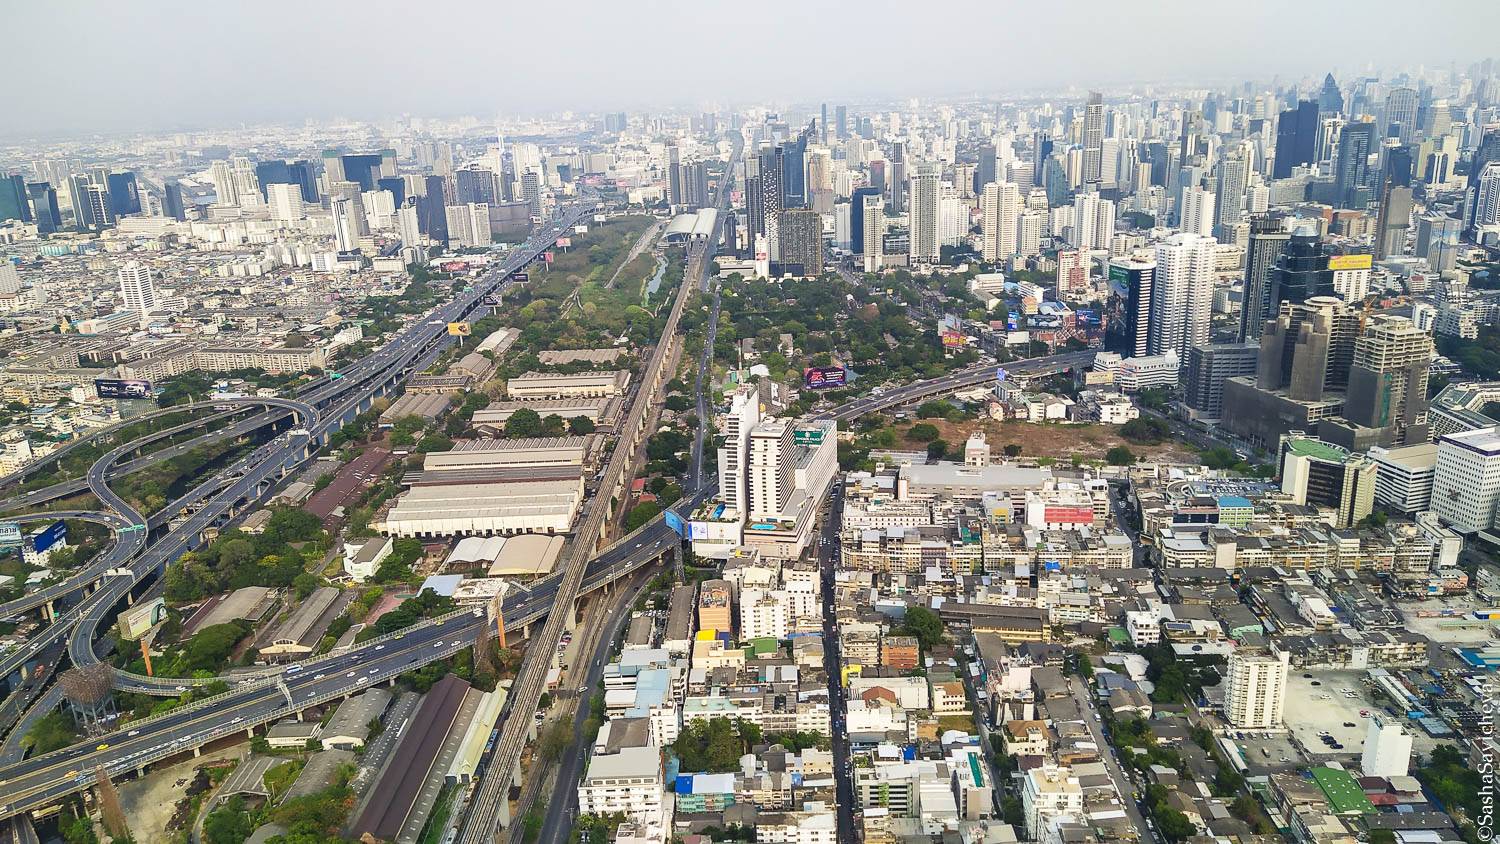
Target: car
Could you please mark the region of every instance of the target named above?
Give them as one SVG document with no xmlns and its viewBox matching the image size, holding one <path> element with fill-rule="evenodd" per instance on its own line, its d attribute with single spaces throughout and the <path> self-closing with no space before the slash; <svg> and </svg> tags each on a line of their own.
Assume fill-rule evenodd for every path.
<svg viewBox="0 0 1500 844">
<path fill-rule="evenodd" d="M 346 678 L 353 678 L 356 674 L 356 672 L 352 671 L 349 672 L 345 674 Z"/>
<path fill-rule="evenodd" d="M 443 647 L 444 643 L 442 641 L 438 641 L 434 643 L 434 647 L 439 649 Z"/>
<path fill-rule="evenodd" d="M 1366 718 L 1370 717 L 1371 712 L 1367 709 L 1361 709 L 1360 712 L 1360 716 Z"/>
<path fill-rule="evenodd" d="M 186 685 L 179 685 L 175 687 L 175 691 L 179 692 L 179 693 L 188 691 Z"/>
<path fill-rule="evenodd" d="M 1311 683 L 1312 686 L 1320 686 L 1322 682 L 1315 680 L 1314 679 Z"/>
<path fill-rule="evenodd" d="M 110 746 L 108 743 L 101 743 L 96 746 L 96 752 L 102 752 L 108 750 Z"/>
<path fill-rule="evenodd" d="M 362 675 L 356 680 L 356 684 L 362 685 L 370 682 L 370 676 Z"/>
<path fill-rule="evenodd" d="M 1314 675 L 1310 673 L 1303 673 L 1303 678 L 1311 679 Z"/>
<path fill-rule="evenodd" d="M 374 650 L 376 651 L 380 651 L 384 649 L 385 645 L 382 644 L 380 645 L 375 646 Z"/>
<path fill-rule="evenodd" d="M 140 731 L 138 730 L 132 730 L 127 733 L 127 737 L 133 737 L 139 735 Z"/>
<path fill-rule="evenodd" d="M 1357 724 L 1353 722 L 1349 722 L 1345 721 L 1347 722 L 1343 722 L 1343 726 L 1347 728 L 1357 728 Z"/>
<path fill-rule="evenodd" d="M 230 723 L 241 723 L 244 719 L 240 716 L 236 716 L 235 718 L 231 719 Z"/>
<path fill-rule="evenodd" d="M 314 675 L 312 679 L 315 681 L 320 680 L 326 677 L 326 673 L 319 673 Z"/>
</svg>

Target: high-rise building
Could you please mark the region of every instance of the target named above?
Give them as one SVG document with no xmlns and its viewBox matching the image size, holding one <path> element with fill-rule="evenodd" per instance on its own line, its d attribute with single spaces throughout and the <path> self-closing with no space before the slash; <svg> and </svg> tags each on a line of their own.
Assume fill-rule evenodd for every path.
<svg viewBox="0 0 1500 844">
<path fill-rule="evenodd" d="M 1183 363 L 1183 401 L 1194 420 L 1216 421 L 1222 418 L 1224 386 L 1228 379 L 1255 375 L 1259 356 L 1259 345 L 1254 343 L 1226 343 L 1190 347 Z"/>
<path fill-rule="evenodd" d="M 1320 125 L 1318 103 L 1310 100 L 1301 100 L 1295 109 L 1283 110 L 1278 117 L 1274 164 L 1272 178 L 1281 179 L 1291 177 L 1294 167 L 1311 165 L 1316 162 L 1316 148 Z"/>
<path fill-rule="evenodd" d="M 1376 463 L 1361 454 L 1355 454 L 1337 445 L 1310 436 L 1285 436 L 1280 442 L 1278 468 L 1282 492 L 1290 497 L 1294 503 L 1333 511 L 1332 526 L 1340 529 L 1353 527 L 1373 511 L 1377 471 Z"/>
<path fill-rule="evenodd" d="M 1425 259 L 1430 269 L 1440 273 L 1449 273 L 1455 269 L 1463 222 L 1440 213 L 1429 213 L 1418 216 L 1414 255 Z"/>
<path fill-rule="evenodd" d="M 822 273 L 823 261 L 822 216 L 814 211 L 803 209 L 783 210 L 780 228 L 782 243 L 781 265 L 795 265 L 801 268 L 801 274 L 805 276 L 816 276 Z"/>
<path fill-rule="evenodd" d="M 1059 300 L 1068 301 L 1079 301 L 1087 298 L 1092 292 L 1089 281 L 1091 259 L 1089 254 L 1075 249 L 1059 249 L 1056 255 L 1057 268 L 1055 282 L 1056 295 Z"/>
<path fill-rule="evenodd" d="M 986 144 L 979 147 L 974 178 L 973 190 L 983 196 L 984 187 L 997 181 L 999 175 L 997 167 L 996 148 L 994 144 Z"/>
<path fill-rule="evenodd" d="M 1033 133 L 1032 142 L 1032 171 L 1035 187 L 1044 185 L 1044 176 L 1046 165 L 1050 158 L 1053 147 L 1053 143 L 1048 134 L 1042 130 L 1038 130 Z"/>
<path fill-rule="evenodd" d="M 1445 524 L 1462 533 L 1469 534 L 1490 530 L 1496 523 L 1496 507 L 1500 500 L 1500 427 L 1491 426 L 1473 430 L 1450 433 L 1439 438 L 1431 501 L 1432 509 Z"/>
<path fill-rule="evenodd" d="M 1219 240 L 1229 241 L 1228 231 L 1240 218 L 1249 176 L 1247 163 L 1244 158 L 1238 155 L 1230 155 L 1223 159 L 1219 164 L 1214 202 L 1216 209 L 1214 233 Z"/>
<path fill-rule="evenodd" d="M 456 203 L 463 204 L 474 203 L 497 204 L 502 201 L 499 181 L 494 171 L 476 166 L 472 166 L 453 171 Z"/>
<path fill-rule="evenodd" d="M 85 216 L 89 223 L 91 228 L 98 230 L 114 224 L 115 216 L 110 206 L 108 190 L 104 185 L 96 183 L 89 183 L 84 192 Z"/>
<path fill-rule="evenodd" d="M 338 196 L 331 199 L 331 207 L 336 248 L 339 253 L 351 252 L 357 249 L 360 236 L 358 229 L 358 219 L 364 215 L 355 206 L 355 200 L 349 197 Z"/>
<path fill-rule="evenodd" d="M 904 142 L 897 141 L 892 147 L 890 162 L 890 178 L 887 184 L 891 209 L 896 214 L 902 214 L 907 212 L 906 201 L 907 203 L 908 175 L 906 156 L 906 146 Z"/>
<path fill-rule="evenodd" d="M 1500 162 L 1489 162 L 1479 174 L 1477 194 L 1472 221 L 1474 226 L 1488 226 L 1500 224 Z"/>
<path fill-rule="evenodd" d="M 468 204 L 445 206 L 445 231 L 451 248 L 464 248 L 486 246 L 492 242 L 489 217 L 489 206 L 482 203 L 468 203 Z"/>
<path fill-rule="evenodd" d="M 168 181 L 164 186 L 163 208 L 165 215 L 179 221 L 186 221 L 186 208 L 180 182 L 174 181 Z"/>
<path fill-rule="evenodd" d="M 129 261 L 119 268 L 117 275 L 125 310 L 134 311 L 143 315 L 154 310 L 158 304 L 149 267 L 137 261 Z"/>
<path fill-rule="evenodd" d="M 1280 219 L 1266 215 L 1256 215 L 1251 218 L 1249 238 L 1247 247 L 1241 316 L 1240 340 L 1259 340 L 1266 321 L 1278 308 L 1272 299 L 1273 285 L 1272 275 L 1291 236 L 1289 232 L 1284 231 Z"/>
<path fill-rule="evenodd" d="M 1337 83 L 1330 72 L 1326 76 L 1320 92 L 1318 105 L 1321 112 L 1330 115 L 1337 115 L 1343 111 L 1344 99 Z"/>
<path fill-rule="evenodd" d="M 1207 237 L 1213 233 L 1215 222 L 1215 195 L 1199 186 L 1191 186 L 1183 190 L 1179 216 L 1180 224 L 1179 228 L 1184 232 Z"/>
<path fill-rule="evenodd" d="M 1375 125 L 1370 122 L 1358 122 L 1345 125 L 1340 132 L 1334 172 L 1335 177 L 1334 192 L 1340 208 L 1364 209 L 1370 199 L 1370 184 L 1369 157 L 1376 147 Z"/>
<path fill-rule="evenodd" d="M 289 222 L 302 219 L 305 215 L 304 204 L 299 185 L 288 183 L 270 183 L 266 185 L 268 201 L 273 217 L 280 222 Z"/>
<path fill-rule="evenodd" d="M 760 231 L 765 233 L 770 260 L 780 261 L 780 214 L 783 209 L 784 192 L 783 188 L 784 164 L 784 153 L 781 147 L 763 147 L 760 153 L 759 167 L 761 222 L 763 227 Z"/>
<path fill-rule="evenodd" d="M 1410 87 L 1401 86 L 1390 89 L 1385 102 L 1385 137 L 1398 137 L 1402 143 L 1409 143 L 1413 140 L 1417 128 L 1418 92 Z"/>
<path fill-rule="evenodd" d="M 540 172 L 533 169 L 527 169 L 520 175 L 521 195 L 521 200 L 527 204 L 530 216 L 534 218 L 542 217 L 542 181 Z"/>
<path fill-rule="evenodd" d="M 747 483 L 747 518 L 752 521 L 780 519 L 785 512 L 794 490 L 795 478 L 795 456 L 792 426 L 786 421 L 772 418 L 762 421 L 751 430 L 749 435 L 746 467 Z"/>
<path fill-rule="evenodd" d="M 0 175 L 0 220 L 18 220 L 31 223 L 32 217 L 23 175 L 18 174 Z"/>
<path fill-rule="evenodd" d="M 1315 227 L 1304 224 L 1291 234 L 1282 249 L 1275 266 L 1270 273 L 1271 289 L 1269 294 L 1267 312 L 1276 313 L 1283 302 L 1299 303 L 1314 297 L 1336 295 L 1332 273 L 1329 269 L 1329 256 L 1323 247 Z"/>
<path fill-rule="evenodd" d="M 883 198 L 878 194 L 864 195 L 863 202 L 861 231 L 862 237 L 861 252 L 863 258 L 865 272 L 879 272 L 883 264 L 885 223 Z"/>
<path fill-rule="evenodd" d="M 1090 92 L 1085 108 L 1083 135 L 1083 158 L 1082 181 L 1085 185 L 1098 185 L 1102 180 L 1102 159 L 1104 118 L 1101 93 Z"/>
<path fill-rule="evenodd" d="M 1109 278 L 1111 285 L 1123 299 L 1122 341 L 1119 352 L 1126 357 L 1142 357 L 1152 353 L 1150 342 L 1154 312 L 1153 307 L 1153 291 L 1156 263 L 1153 258 L 1142 255 L 1132 255 L 1111 260 L 1109 266 Z"/>
<path fill-rule="evenodd" d="M 1225 686 L 1225 718 L 1234 727 L 1240 729 L 1273 729 L 1282 725 L 1290 655 L 1286 650 L 1275 655 L 1249 647 L 1238 647 L 1229 657 Z"/>
<path fill-rule="evenodd" d="M 1156 268 L 1153 280 L 1149 354 L 1156 355 L 1173 350 L 1181 360 L 1188 348 L 1207 344 L 1210 335 L 1217 241 L 1212 238 L 1190 233 L 1178 233 L 1156 244 Z"/>
<path fill-rule="evenodd" d="M 864 247 L 863 227 L 864 217 L 864 198 L 870 196 L 880 197 L 880 192 L 878 188 L 870 187 L 859 187 L 852 191 L 850 206 L 850 251 L 857 255 L 862 255 Z"/>
<path fill-rule="evenodd" d="M 21 287 L 20 278 L 15 265 L 8 259 L 0 259 L 0 295 L 9 296 L 17 294 Z"/>
<path fill-rule="evenodd" d="M 404 247 L 415 246 L 420 242 L 421 238 L 419 215 L 415 199 L 414 196 L 396 212 L 396 226 Z"/>
<path fill-rule="evenodd" d="M 843 105 L 837 105 L 835 111 L 835 118 L 836 136 L 838 140 L 843 140 L 848 137 L 847 124 L 847 107 Z"/>
<path fill-rule="evenodd" d="M 61 215 L 56 192 L 48 182 L 35 182 L 26 184 L 26 189 L 39 235 L 47 235 L 61 230 Z"/>
<path fill-rule="evenodd" d="M 909 254 L 913 261 L 935 261 L 941 258 L 940 215 L 940 198 L 941 172 L 937 162 L 923 162 L 919 163 L 910 180 L 911 186 L 910 240 Z"/>
<path fill-rule="evenodd" d="M 214 188 L 216 204 L 223 206 L 236 206 L 240 204 L 234 174 L 230 162 L 223 160 L 216 160 L 210 165 L 209 176 Z"/>
<path fill-rule="evenodd" d="M 747 463 L 750 432 L 760 423 L 761 415 L 758 390 L 751 384 L 739 388 L 732 394 L 728 412 L 722 416 L 723 442 L 718 451 L 719 495 L 727 510 L 735 514 L 742 522 L 748 509 Z"/>
<path fill-rule="evenodd" d="M 1285 390 L 1291 400 L 1307 402 L 1321 402 L 1329 392 L 1342 392 L 1347 386 L 1358 330 L 1358 316 L 1339 299 L 1329 296 L 1316 296 L 1302 302 L 1281 302 L 1274 320 L 1267 323 L 1261 338 L 1260 356 L 1257 368 L 1257 387 L 1267 391 Z"/>
<path fill-rule="evenodd" d="M 1354 344 L 1352 365 L 1349 370 L 1344 417 L 1355 428 L 1376 429 L 1372 434 L 1355 440 L 1356 445 L 1365 445 L 1363 440 L 1375 437 L 1385 447 L 1412 445 L 1428 440 L 1428 413 L 1427 384 L 1433 349 L 1432 337 L 1405 317 L 1377 314 L 1369 318 L 1363 332 Z"/>
<path fill-rule="evenodd" d="M 783 191 L 781 209 L 806 207 L 808 200 L 805 177 L 807 145 L 814 126 L 810 123 L 793 138 L 782 145 L 780 160 L 782 168 L 781 186 Z"/>
<path fill-rule="evenodd" d="M 1085 253 L 1095 250 L 1108 248 L 1115 226 L 1115 206 L 1113 202 L 1102 198 L 1095 192 L 1084 192 L 1074 196 L 1073 244 L 1076 248 Z"/>
<path fill-rule="evenodd" d="M 1007 260 L 1018 252 L 1017 242 L 1018 220 L 1023 202 L 1018 186 L 1008 182 L 985 184 L 981 198 L 982 226 L 982 256 L 986 262 L 993 263 Z"/>
<path fill-rule="evenodd" d="M 1405 729 L 1400 722 L 1388 719 L 1382 713 L 1371 716 L 1361 759 L 1361 773 L 1367 777 L 1391 778 L 1408 776 L 1413 744 L 1412 734 Z"/>
<path fill-rule="evenodd" d="M 135 173 L 127 171 L 109 173 L 106 180 L 111 212 L 116 217 L 141 213 L 140 193 Z"/>
</svg>

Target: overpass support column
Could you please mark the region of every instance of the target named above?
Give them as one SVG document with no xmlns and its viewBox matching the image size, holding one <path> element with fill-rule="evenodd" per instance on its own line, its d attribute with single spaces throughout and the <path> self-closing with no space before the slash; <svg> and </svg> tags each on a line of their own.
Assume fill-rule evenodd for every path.
<svg viewBox="0 0 1500 844">
<path fill-rule="evenodd" d="M 131 590 L 127 590 L 126 596 L 127 606 L 129 607 L 134 605 L 135 596 L 132 588 Z"/>
<path fill-rule="evenodd" d="M 197 758 L 201 756 L 201 746 L 195 745 L 192 749 L 193 757 Z"/>
<path fill-rule="evenodd" d="M 55 622 L 56 616 L 54 602 L 50 600 L 44 604 L 43 610 L 45 619 L 50 623 Z"/>
<path fill-rule="evenodd" d="M 507 788 L 500 796 L 497 802 L 498 804 L 496 814 L 498 829 L 508 829 L 511 823 L 510 804 L 508 795 L 509 789 Z"/>
<path fill-rule="evenodd" d="M 253 726 L 246 729 L 247 739 L 254 739 L 255 735 Z"/>
</svg>

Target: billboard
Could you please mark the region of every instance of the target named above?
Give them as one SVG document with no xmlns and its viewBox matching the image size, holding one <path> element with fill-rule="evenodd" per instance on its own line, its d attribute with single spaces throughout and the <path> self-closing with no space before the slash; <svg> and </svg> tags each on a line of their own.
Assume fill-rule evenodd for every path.
<svg viewBox="0 0 1500 844">
<path fill-rule="evenodd" d="M 1358 254 L 1354 255 L 1338 255 L 1329 257 L 1328 270 L 1350 270 L 1371 269 L 1373 264 L 1373 256 L 1369 254 Z"/>
<path fill-rule="evenodd" d="M 1044 507 L 1044 521 L 1048 524 L 1085 524 L 1092 523 L 1094 519 L 1093 507 L 1082 506 L 1048 505 Z"/>
<path fill-rule="evenodd" d="M 152 385 L 150 381 L 131 379 L 95 379 L 96 392 L 99 398 L 132 399 L 146 399 L 152 396 Z"/>
<path fill-rule="evenodd" d="M 57 544 L 66 541 L 67 533 L 66 523 L 60 520 L 33 534 L 31 541 L 34 551 L 39 554 L 44 553 Z"/>
<path fill-rule="evenodd" d="M 687 527 L 680 516 L 672 510 L 669 509 L 664 511 L 663 517 L 667 526 L 677 533 L 679 537 L 685 537 L 687 533 Z"/>
<path fill-rule="evenodd" d="M 806 428 L 797 428 L 793 430 L 794 438 L 794 444 L 802 446 L 812 446 L 821 445 L 825 438 L 826 432 L 824 428 L 818 427 L 810 427 Z"/>
<path fill-rule="evenodd" d="M 571 247 L 571 237 L 559 237 L 556 242 L 556 246 L 559 248 L 566 248 Z"/>
<path fill-rule="evenodd" d="M 512 281 L 524 283 L 529 281 L 529 273 L 525 271 L 519 271 L 512 273 L 510 277 Z"/>
<path fill-rule="evenodd" d="M 826 367 L 810 367 L 804 370 L 804 386 L 808 389 L 823 389 L 845 386 L 847 379 L 847 371 L 841 366 L 828 366 Z"/>
<path fill-rule="evenodd" d="M 542 253 L 542 258 L 545 263 L 548 264 L 553 263 L 555 255 L 554 252 L 549 250 Z"/>
<path fill-rule="evenodd" d="M 19 547 L 22 542 L 22 532 L 19 524 L 14 522 L 0 522 L 0 548 L 10 548 Z"/>
<path fill-rule="evenodd" d="M 462 261 L 449 261 L 441 264 L 440 269 L 444 272 L 462 272 L 469 270 L 469 263 Z"/>
<path fill-rule="evenodd" d="M 694 540 L 709 540 L 709 535 L 708 524 L 703 522 L 695 522 L 690 522 L 690 538 Z"/>
<path fill-rule="evenodd" d="M 472 332 L 470 322 L 449 322 L 447 325 L 447 331 L 448 335 L 458 337 L 469 337 Z"/>
<path fill-rule="evenodd" d="M 166 618 L 167 612 L 163 598 L 158 597 L 139 605 L 120 615 L 120 626 L 123 637 L 130 640 L 137 640 L 154 626 Z"/>
</svg>

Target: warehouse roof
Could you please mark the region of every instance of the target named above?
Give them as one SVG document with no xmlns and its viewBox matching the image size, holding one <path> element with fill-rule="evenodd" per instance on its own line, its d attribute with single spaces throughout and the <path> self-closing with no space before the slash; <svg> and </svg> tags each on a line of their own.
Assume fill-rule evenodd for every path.
<svg viewBox="0 0 1500 844">
<path fill-rule="evenodd" d="M 564 537 L 538 534 L 522 534 L 508 538 L 503 549 L 490 566 L 488 574 L 493 577 L 537 577 L 549 573 L 554 566 L 564 543 Z"/>
</svg>

